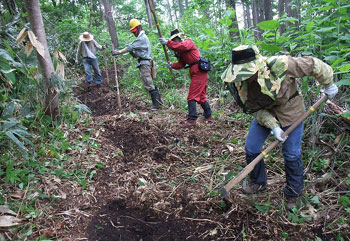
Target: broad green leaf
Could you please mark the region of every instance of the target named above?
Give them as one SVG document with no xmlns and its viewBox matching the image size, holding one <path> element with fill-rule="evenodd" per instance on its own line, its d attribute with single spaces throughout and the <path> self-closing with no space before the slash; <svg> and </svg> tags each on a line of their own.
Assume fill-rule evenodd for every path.
<svg viewBox="0 0 350 241">
<path fill-rule="evenodd" d="M 257 24 L 260 29 L 265 30 L 276 30 L 280 25 L 279 21 L 275 20 L 267 20 L 262 22 L 261 22 Z"/>
<path fill-rule="evenodd" d="M 282 50 L 282 48 L 274 44 L 268 44 L 262 43 L 260 46 L 261 49 L 268 51 L 272 53 L 274 53 L 278 52 Z"/>
<path fill-rule="evenodd" d="M 15 126 L 20 123 L 19 122 L 16 118 L 9 118 L 4 124 L 0 125 L 0 130 L 5 131 L 6 131 Z"/>
<path fill-rule="evenodd" d="M 211 29 L 204 29 L 202 30 L 210 36 L 208 37 L 214 37 L 214 35 L 215 35 Z"/>
<path fill-rule="evenodd" d="M 330 66 L 333 67 L 345 61 L 345 58 L 339 58 Z"/>
<path fill-rule="evenodd" d="M 334 3 L 338 0 L 324 0 L 322 1 L 330 3 Z"/>
<path fill-rule="evenodd" d="M 335 7 L 332 5 L 328 5 L 330 6 L 324 6 L 319 10 L 322 11 L 327 11 Z"/>
<path fill-rule="evenodd" d="M 350 64 L 345 64 L 347 65 L 344 65 L 340 67 L 339 68 L 340 71 L 349 71 L 350 69 Z"/>
<path fill-rule="evenodd" d="M 350 84 L 350 79 L 345 79 L 341 80 L 334 83 L 338 86 L 346 85 L 344 86 L 349 86 Z"/>
<path fill-rule="evenodd" d="M 305 27 L 305 28 L 307 32 L 311 32 L 313 28 L 314 22 L 312 21 L 310 22 L 308 22 Z"/>
<path fill-rule="evenodd" d="M 348 118 L 350 118 L 350 112 L 345 112 L 347 113 L 342 113 L 341 116 Z"/>
<path fill-rule="evenodd" d="M 14 101 L 10 101 L 12 102 L 7 103 L 2 113 L 1 118 L 3 119 L 7 119 L 13 116 L 14 111 L 16 106 L 16 102 Z M 16 124 L 19 122 L 14 123 Z"/>
<path fill-rule="evenodd" d="M 330 32 L 335 29 L 337 28 L 335 27 L 324 27 L 326 28 L 317 29 L 316 32 L 324 33 L 325 32 Z"/>
<path fill-rule="evenodd" d="M 27 151 L 28 151 L 26 147 L 23 144 L 11 131 L 6 131 L 5 134 L 18 146 L 20 150 L 23 155 L 23 156 L 27 157 Z"/>
</svg>

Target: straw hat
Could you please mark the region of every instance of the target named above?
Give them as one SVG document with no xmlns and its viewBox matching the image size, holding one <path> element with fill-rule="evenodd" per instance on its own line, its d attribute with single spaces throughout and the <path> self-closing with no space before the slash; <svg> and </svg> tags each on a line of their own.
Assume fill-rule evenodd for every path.
<svg viewBox="0 0 350 241">
<path fill-rule="evenodd" d="M 92 35 L 88 32 L 85 32 L 81 34 L 79 38 L 81 41 L 89 41 L 93 40 L 94 36 Z"/>
</svg>

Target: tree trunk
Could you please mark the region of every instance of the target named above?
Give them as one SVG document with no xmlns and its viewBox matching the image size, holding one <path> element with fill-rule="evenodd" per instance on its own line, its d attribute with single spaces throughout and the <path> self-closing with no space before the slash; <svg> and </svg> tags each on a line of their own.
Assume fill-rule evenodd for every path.
<svg viewBox="0 0 350 241">
<path fill-rule="evenodd" d="M 252 9 L 253 19 L 253 23 L 254 27 L 256 27 L 258 22 L 258 17 L 257 4 L 257 0 L 252 0 Z"/>
<path fill-rule="evenodd" d="M 278 10 L 279 18 L 282 18 L 285 12 L 285 0 L 279 0 L 278 3 Z M 286 25 L 282 24 L 280 26 L 279 32 L 280 30 L 280 35 L 282 35 L 285 31 L 285 26 Z"/>
<path fill-rule="evenodd" d="M 51 74 L 55 72 L 54 68 L 49 52 L 46 37 L 43 21 L 40 8 L 39 1 L 37 0 L 26 0 L 26 5 L 28 12 L 30 24 L 32 29 L 38 40 L 44 48 L 45 58 L 43 58 L 37 51 L 37 57 L 39 61 L 40 66 L 42 70 L 45 84 L 45 92 L 44 109 L 44 113 L 51 116 L 52 119 L 56 119 L 59 114 L 59 101 L 58 96 L 59 94 L 56 88 L 52 85 L 51 78 Z"/>
<path fill-rule="evenodd" d="M 168 0 L 167 1 L 168 5 L 167 3 L 169 15 L 172 26 L 174 26 L 174 23 L 172 15 L 170 1 Z"/>
<path fill-rule="evenodd" d="M 93 0 L 90 0 L 90 14 L 88 27 L 88 31 L 89 33 L 91 28 L 93 16 Z"/>
<path fill-rule="evenodd" d="M 52 0 L 52 3 L 55 8 L 57 5 L 56 0 Z"/>
<path fill-rule="evenodd" d="M 174 9 L 175 15 L 175 19 L 177 20 L 178 19 L 177 15 L 177 11 L 175 5 L 176 7 L 175 2 L 175 0 L 173 0 L 172 3 L 172 5 Z"/>
<path fill-rule="evenodd" d="M 248 27 L 249 29 L 252 25 L 251 12 L 249 3 L 246 3 L 246 12 Z"/>
<path fill-rule="evenodd" d="M 233 9 L 235 13 L 233 17 L 231 18 L 232 22 L 232 24 L 228 27 L 231 29 L 236 28 L 238 31 L 236 32 L 234 32 L 230 31 L 230 36 L 232 37 L 237 36 L 235 37 L 239 37 L 239 30 L 237 29 L 239 29 L 237 21 L 236 6 L 236 1 L 234 0 L 227 0 L 226 2 L 227 6 Z"/>
<path fill-rule="evenodd" d="M 178 0 L 179 15 L 179 18 L 183 18 L 182 17 L 184 13 L 184 9 L 182 0 Z"/>
<path fill-rule="evenodd" d="M 115 49 L 119 47 L 119 43 L 117 35 L 117 33 L 111 9 L 109 0 L 103 0 L 104 7 L 106 15 L 106 19 L 110 36 L 113 44 Z"/>
<path fill-rule="evenodd" d="M 149 26 L 149 28 L 152 28 L 153 26 L 153 22 L 152 20 L 150 8 L 148 0 L 144 0 L 145 4 L 147 17 Z"/>
<path fill-rule="evenodd" d="M 262 1 L 255 1 L 257 2 L 258 16 L 258 23 L 263 21 L 265 20 L 264 9 L 264 2 Z"/>
<path fill-rule="evenodd" d="M 270 0 L 264 0 L 264 6 L 265 20 L 272 20 L 272 1 Z"/>
<path fill-rule="evenodd" d="M 243 11 L 244 20 L 245 26 L 246 28 L 250 28 L 252 24 L 251 19 L 250 6 L 248 2 L 246 1 L 242 1 Z"/>
</svg>

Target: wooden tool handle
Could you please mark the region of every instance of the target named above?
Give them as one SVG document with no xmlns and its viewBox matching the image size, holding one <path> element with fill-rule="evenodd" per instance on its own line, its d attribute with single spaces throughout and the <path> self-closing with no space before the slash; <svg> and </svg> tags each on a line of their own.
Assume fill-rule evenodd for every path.
<svg viewBox="0 0 350 241">
<path fill-rule="evenodd" d="M 226 196 L 231 189 L 248 175 L 261 160 L 273 149 L 280 143 L 278 142 L 280 141 L 276 140 L 272 143 L 241 171 L 240 172 L 236 177 L 231 180 L 220 190 L 223 195 Z M 321 98 L 300 117 L 282 134 L 282 137 L 288 136 L 298 125 L 302 122 L 312 113 L 324 102 L 325 102 L 329 96 L 325 95 Z"/>
</svg>

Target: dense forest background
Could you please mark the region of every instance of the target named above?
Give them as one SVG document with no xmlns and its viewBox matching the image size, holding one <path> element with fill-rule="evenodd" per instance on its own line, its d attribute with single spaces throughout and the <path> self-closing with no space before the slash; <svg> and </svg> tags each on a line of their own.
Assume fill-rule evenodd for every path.
<svg viewBox="0 0 350 241">
<path fill-rule="evenodd" d="M 0 226 L 0 240 L 6 240 L 11 237 L 15 240 L 38 239 L 45 240 L 45 235 L 39 232 L 35 223 L 37 218 L 51 216 L 37 209 L 37 202 L 48 198 L 50 203 L 61 197 L 48 195 L 36 187 L 41 177 L 49 174 L 74 180 L 84 187 L 96 173 L 79 170 L 71 171 L 61 167 L 70 158 L 67 153 L 89 139 L 86 135 L 81 142 L 72 142 L 67 137 L 67 133 L 75 130 L 76 126 L 91 122 L 91 110 L 73 95 L 73 87 L 84 81 L 82 62 L 74 63 L 80 33 L 87 31 L 93 34 L 97 42 L 107 46 L 106 51 L 97 52 L 101 70 L 113 70 L 112 48 L 120 49 L 135 39 L 129 31 L 129 21 L 133 18 L 139 19 L 150 40 L 157 71 L 155 82 L 159 87 L 165 103 L 165 108 L 185 110 L 187 105 L 185 91 L 189 81 L 187 70 L 177 71 L 172 75 L 169 71 L 148 0 L 1 0 L 0 5 L 0 155 L 0 204 L 14 210 L 16 215 L 6 221 L 7 226 Z M 331 204 L 339 211 L 329 231 L 334 239 L 345 240 L 348 234 L 337 231 L 349 228 L 350 216 L 350 175 L 346 167 L 350 157 L 349 113 L 350 97 L 350 4 L 348 0 L 190 0 L 153 0 L 163 36 L 168 38 L 173 28 L 178 28 L 198 46 L 202 55 L 211 60 L 214 69 L 209 73 L 208 98 L 215 101 L 214 116 L 232 115 L 225 107 L 234 101 L 225 89 L 220 76 L 230 62 L 232 49 L 241 44 L 256 44 L 264 55 L 314 56 L 331 65 L 334 71 L 334 79 L 339 88 L 339 93 L 334 101 L 326 106 L 326 113 L 320 111 L 307 122 L 307 139 L 304 144 L 304 157 L 307 167 L 320 177 L 337 179 L 335 187 L 341 186 L 341 191 L 335 188 Z M 146 99 L 135 61 L 128 54 L 116 58 L 122 94 L 137 98 Z M 307 105 L 312 104 L 319 95 L 321 88 L 312 78 L 300 79 L 300 87 Z M 288 217 L 290 221 L 296 223 L 307 222 L 300 212 Z M 242 114 L 233 114 L 234 118 L 250 120 L 249 116 Z M 308 197 L 318 206 L 318 196 Z M 113 77 L 109 84 L 113 90 L 116 86 Z M 169 52 L 171 61 L 175 61 L 174 53 Z M 289 237 L 286 232 L 282 237 Z"/>
</svg>

